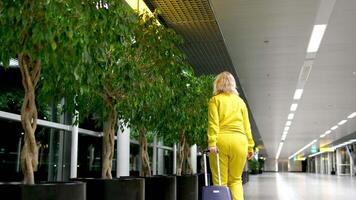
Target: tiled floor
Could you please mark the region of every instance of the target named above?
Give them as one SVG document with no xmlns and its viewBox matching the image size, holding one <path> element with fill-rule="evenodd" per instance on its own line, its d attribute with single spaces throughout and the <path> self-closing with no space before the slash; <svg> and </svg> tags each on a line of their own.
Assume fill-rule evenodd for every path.
<svg viewBox="0 0 356 200">
<path fill-rule="evenodd" d="M 264 173 L 260 175 L 250 175 L 250 181 L 244 185 L 245 200 L 341 200 L 356 199 L 356 177 L 343 176 L 320 175 L 304 173 Z"/>
</svg>

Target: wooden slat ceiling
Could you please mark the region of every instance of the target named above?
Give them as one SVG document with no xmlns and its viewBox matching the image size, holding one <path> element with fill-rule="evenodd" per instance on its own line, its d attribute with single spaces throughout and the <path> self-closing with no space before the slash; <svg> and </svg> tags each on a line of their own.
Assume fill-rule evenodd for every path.
<svg viewBox="0 0 356 200">
<path fill-rule="evenodd" d="M 153 10 L 157 8 L 162 11 L 161 18 L 164 24 L 173 29 L 179 34 L 183 36 L 185 40 L 185 42 L 182 48 L 186 53 L 190 62 L 194 68 L 197 74 L 217 74 L 223 70 L 227 70 L 237 75 L 230 59 L 217 23 L 212 10 L 207 0 L 147 0 L 145 1 L 149 8 Z"/>
</svg>

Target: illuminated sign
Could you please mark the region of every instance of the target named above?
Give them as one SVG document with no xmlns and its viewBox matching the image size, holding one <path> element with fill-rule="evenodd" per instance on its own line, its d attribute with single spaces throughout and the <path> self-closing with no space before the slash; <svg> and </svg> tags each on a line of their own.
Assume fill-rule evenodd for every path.
<svg viewBox="0 0 356 200">
<path fill-rule="evenodd" d="M 311 146 L 310 153 L 317 153 L 318 151 L 317 146 L 315 144 Z"/>
</svg>

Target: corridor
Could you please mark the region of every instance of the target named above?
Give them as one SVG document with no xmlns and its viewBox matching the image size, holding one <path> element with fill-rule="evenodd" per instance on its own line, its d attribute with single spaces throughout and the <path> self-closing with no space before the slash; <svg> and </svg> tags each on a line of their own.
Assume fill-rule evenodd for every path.
<svg viewBox="0 0 356 200">
<path fill-rule="evenodd" d="M 250 181 L 244 186 L 245 200 L 324 200 L 349 199 L 356 196 L 356 177 L 342 176 L 320 175 L 304 173 L 266 173 L 259 175 L 250 175 Z"/>
</svg>

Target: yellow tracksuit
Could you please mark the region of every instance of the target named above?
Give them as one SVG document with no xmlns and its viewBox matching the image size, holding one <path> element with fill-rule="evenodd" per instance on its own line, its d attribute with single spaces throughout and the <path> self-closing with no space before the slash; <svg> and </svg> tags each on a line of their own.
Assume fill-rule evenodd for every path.
<svg viewBox="0 0 356 200">
<path fill-rule="evenodd" d="M 247 156 L 247 152 L 253 152 L 254 142 L 252 137 L 248 113 L 246 105 L 242 99 L 237 95 L 229 93 L 221 93 L 211 98 L 209 103 L 208 120 L 208 147 L 216 147 L 219 149 L 221 176 L 222 185 L 228 186 L 230 189 L 234 200 L 243 200 L 243 190 L 241 177 Z M 218 180 L 216 160 L 216 155 L 210 153 L 209 157 L 213 180 L 214 185 L 218 185 Z"/>
</svg>

